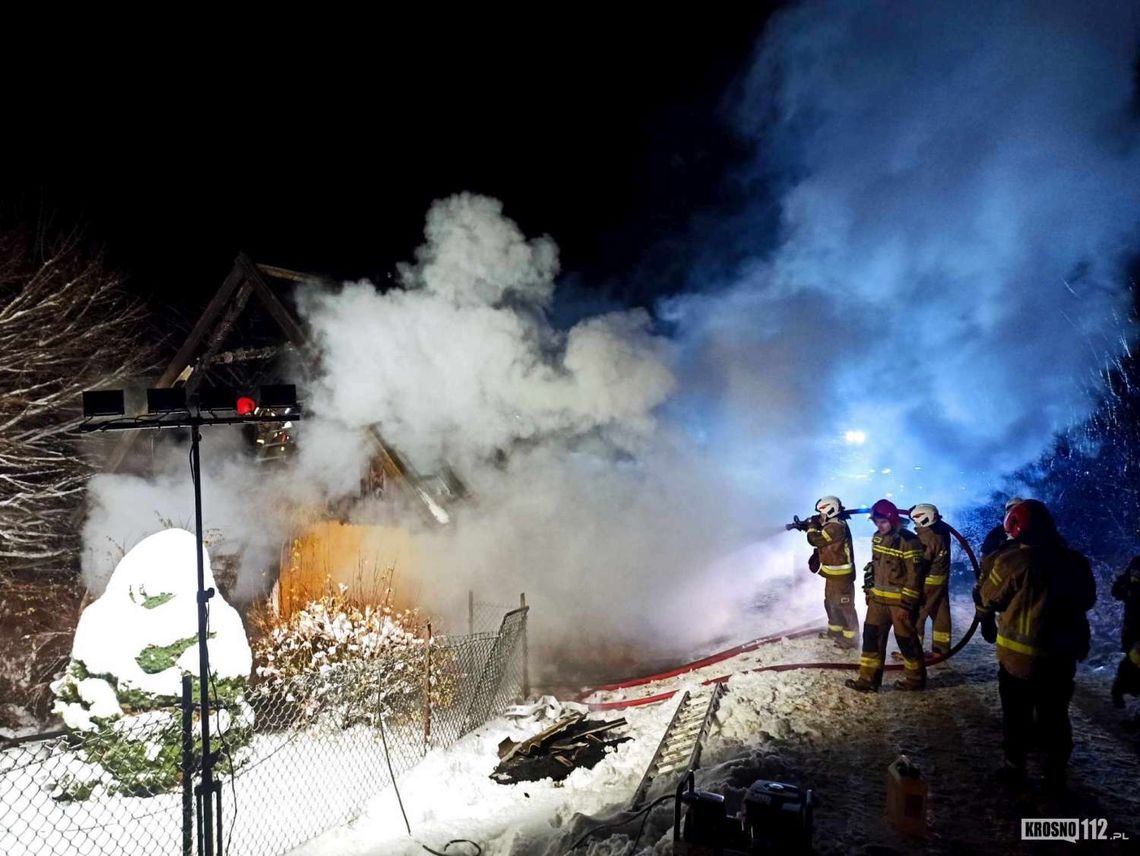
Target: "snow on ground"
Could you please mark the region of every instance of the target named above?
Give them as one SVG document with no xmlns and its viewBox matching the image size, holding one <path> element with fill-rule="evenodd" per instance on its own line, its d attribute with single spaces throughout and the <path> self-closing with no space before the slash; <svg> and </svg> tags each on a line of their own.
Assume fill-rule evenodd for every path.
<svg viewBox="0 0 1140 856">
<path fill-rule="evenodd" d="M 1072 714 L 1078 744 L 1071 765 L 1071 795 L 1060 802 L 1044 798 L 1035 783 L 1026 793 L 1006 790 L 989 780 L 1000 759 L 1000 714 L 993 647 L 978 638 L 949 663 L 932 667 L 928 691 L 908 694 L 887 688 L 877 695 L 859 695 L 841 685 L 850 672 L 814 670 L 736 674 L 730 681 L 697 780 L 698 786 L 738 797 L 758 777 L 814 787 L 821 802 L 816 814 L 815 846 L 818 853 L 961 853 L 1040 853 L 1042 848 L 1019 843 L 1020 817 L 1106 817 L 1110 830 L 1140 839 L 1140 795 L 1134 787 L 1140 775 L 1135 739 L 1107 703 L 1109 670 L 1082 670 Z M 635 740 L 618 747 L 593 770 L 577 770 L 561 785 L 548 781 L 499 786 L 488 777 L 497 763 L 497 744 L 506 735 L 518 740 L 541 729 L 541 722 L 522 729 L 497 719 L 448 750 L 430 753 L 425 762 L 398 781 L 413 835 L 406 833 L 395 793 L 390 788 L 374 796 L 362 818 L 294 850 L 295 856 L 410 856 L 460 837 L 478 842 L 486 856 L 563 853 L 579 830 L 570 823 L 576 812 L 603 817 L 626 807 L 676 705 L 675 698 L 662 704 L 604 714 L 628 717 Z M 882 822 L 886 767 L 902 752 L 918 764 L 930 785 L 926 839 L 907 838 Z M 839 652 L 823 640 L 807 639 L 778 643 L 713 668 L 719 675 L 773 662 L 857 661 L 858 652 Z M 664 805 L 652 814 L 638 853 L 670 854 L 672 806 Z M 614 856 L 627 853 L 635 826 L 628 834 L 604 835 L 578 853 Z M 956 635 L 966 627 L 972 608 L 967 601 L 955 604 Z M 693 686 L 699 676 L 689 675 L 670 686 Z"/>
</svg>

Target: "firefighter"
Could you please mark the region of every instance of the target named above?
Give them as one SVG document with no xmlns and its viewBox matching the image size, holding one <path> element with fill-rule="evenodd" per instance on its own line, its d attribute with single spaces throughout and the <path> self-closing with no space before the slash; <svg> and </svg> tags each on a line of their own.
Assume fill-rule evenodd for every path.
<svg viewBox="0 0 1140 856">
<path fill-rule="evenodd" d="M 981 546 L 981 556 L 983 563 L 988 556 L 1013 544 L 1004 528 L 1004 515 L 1007 515 L 1012 507 L 1024 501 L 1021 497 L 1014 496 L 1008 499 L 1005 504 L 1002 522 L 992 529 L 985 537 Z M 978 610 L 977 616 L 980 632 L 983 638 L 991 644 L 995 644 L 997 635 L 996 614 L 991 611 Z M 976 582 L 976 587 L 980 587 L 981 579 Z"/>
<path fill-rule="evenodd" d="M 1135 556 L 1127 568 L 1114 582 L 1111 590 L 1114 598 L 1124 602 L 1124 619 L 1121 638 L 1121 649 L 1125 655 L 1119 664 L 1117 674 L 1112 686 L 1112 702 L 1118 708 L 1124 708 L 1125 704 L 1124 695 L 1140 695 L 1140 556 Z"/>
<path fill-rule="evenodd" d="M 1087 558 L 1067 546 L 1046 506 L 1037 500 L 1026 500 L 1011 507 L 1002 526 L 1012 542 L 1007 548 L 991 553 L 983 560 L 981 581 L 976 597 L 981 610 L 1001 613 L 996 638 L 1005 763 L 998 776 L 1011 784 L 1024 781 L 1027 752 L 1036 713 L 1037 733 L 1046 752 L 1045 783 L 1050 791 L 1064 790 L 1065 771 L 1072 748 L 1072 732 L 1068 714 L 1077 662 L 1089 655 L 1090 631 L 1086 613 L 1095 604 L 1096 584 Z"/>
<path fill-rule="evenodd" d="M 983 559 L 988 555 L 1008 545 L 1010 540 L 1004 528 L 1004 517 L 1014 505 L 1024 501 L 1021 497 L 1014 496 L 1008 499 L 1005 504 L 1002 521 L 997 524 L 985 537 L 981 546 L 981 555 Z"/>
<path fill-rule="evenodd" d="M 926 668 L 915 627 L 923 585 L 924 548 L 917 537 L 904 527 L 898 508 L 887 499 L 881 499 L 872 506 L 871 517 L 878 531 L 872 538 L 872 561 L 864 568 L 864 589 L 867 605 L 858 678 L 845 681 L 847 686 L 861 692 L 876 692 L 881 685 L 889 631 L 893 625 L 897 644 L 903 656 L 906 678 L 895 683 L 896 688 L 904 690 L 922 690 L 926 684 Z"/>
<path fill-rule="evenodd" d="M 924 549 L 925 571 L 923 602 L 918 615 L 916 630 L 918 640 L 921 648 L 928 618 L 933 619 L 932 650 L 934 654 L 948 654 L 950 649 L 951 629 L 951 618 L 948 588 L 951 552 L 951 535 L 949 526 L 943 521 L 936 506 L 928 503 L 922 503 L 913 507 L 910 512 L 911 519 L 916 525 L 916 534 Z"/>
<path fill-rule="evenodd" d="M 855 573 L 851 532 L 846 521 L 840 517 L 844 507 L 836 496 L 826 496 L 819 499 L 815 506 L 816 514 L 807 523 L 806 534 L 808 542 L 817 550 L 813 558 L 818 560 L 818 571 L 825 579 L 824 603 L 828 621 L 828 629 L 820 637 L 831 638 L 838 647 L 853 648 L 858 646 L 857 638 L 858 620 L 854 606 L 855 589 L 854 584 Z"/>
</svg>

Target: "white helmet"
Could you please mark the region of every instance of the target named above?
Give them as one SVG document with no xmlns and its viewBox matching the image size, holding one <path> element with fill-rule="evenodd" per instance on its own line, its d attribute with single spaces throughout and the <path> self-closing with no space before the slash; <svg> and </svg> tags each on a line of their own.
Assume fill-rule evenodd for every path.
<svg viewBox="0 0 1140 856">
<path fill-rule="evenodd" d="M 815 509 L 824 523 L 837 518 L 843 510 L 843 506 L 839 498 L 832 496 L 825 496 L 816 501 Z"/>
<path fill-rule="evenodd" d="M 1024 499 L 1018 496 L 1013 496 L 1008 499 L 1005 504 L 1004 509 L 1007 514 L 1014 506 L 1019 504 L 1025 501 Z"/>
<path fill-rule="evenodd" d="M 916 525 L 925 528 L 931 526 L 940 519 L 940 513 L 935 505 L 928 503 L 921 503 L 914 506 L 910 512 L 910 518 Z"/>
</svg>

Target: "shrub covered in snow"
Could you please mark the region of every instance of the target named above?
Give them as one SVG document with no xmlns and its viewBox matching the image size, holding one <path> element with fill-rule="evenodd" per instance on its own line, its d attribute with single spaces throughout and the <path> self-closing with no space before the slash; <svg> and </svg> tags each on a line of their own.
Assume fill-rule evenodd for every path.
<svg viewBox="0 0 1140 856">
<path fill-rule="evenodd" d="M 63 676 L 51 686 L 56 696 L 54 710 L 75 733 L 72 741 L 93 768 L 84 780 L 61 785 L 57 798 L 83 798 L 99 787 L 137 795 L 149 795 L 171 789 L 180 783 L 181 737 L 181 686 L 183 674 L 191 674 L 194 699 L 199 699 L 198 682 L 196 544 L 193 534 L 182 529 L 168 529 L 145 538 L 120 560 L 103 594 L 81 613 L 69 664 Z M 253 659 L 240 616 L 217 592 L 210 602 L 209 652 L 212 671 L 211 696 L 221 707 L 212 717 L 215 732 L 223 739 L 224 770 L 239 759 L 229 757 L 247 744 L 252 734 L 253 714 L 243 695 Z M 207 588 L 214 585 L 207 555 L 205 569 Z"/>
<path fill-rule="evenodd" d="M 264 728 L 268 719 L 281 726 L 307 722 L 319 722 L 341 728 L 364 722 L 374 722 L 377 711 L 393 722 L 408 721 L 418 716 L 426 702 L 424 692 L 429 679 L 429 659 L 447 656 L 425 637 L 425 622 L 415 611 L 394 611 L 389 608 L 353 603 L 341 593 L 317 599 L 285 620 L 265 620 L 264 635 L 255 643 L 256 683 L 251 695 Z M 438 658 L 430 670 L 434 706 L 450 700 L 453 690 L 442 677 Z"/>
</svg>

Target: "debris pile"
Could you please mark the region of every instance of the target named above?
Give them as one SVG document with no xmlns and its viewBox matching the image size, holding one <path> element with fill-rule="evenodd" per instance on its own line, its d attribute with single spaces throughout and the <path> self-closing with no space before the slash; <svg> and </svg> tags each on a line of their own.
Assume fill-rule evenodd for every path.
<svg viewBox="0 0 1140 856">
<path fill-rule="evenodd" d="M 591 769 L 603 759 L 610 748 L 631 739 L 627 734 L 627 721 L 623 718 L 605 721 L 586 719 L 586 706 L 569 703 L 560 703 L 546 695 L 535 704 L 513 708 L 507 715 L 516 719 L 531 719 L 535 721 L 554 719 L 553 723 L 528 739 L 519 742 L 506 738 L 499 745 L 500 763 L 490 777 L 501 784 L 548 779 L 561 781 L 577 768 Z"/>
</svg>

